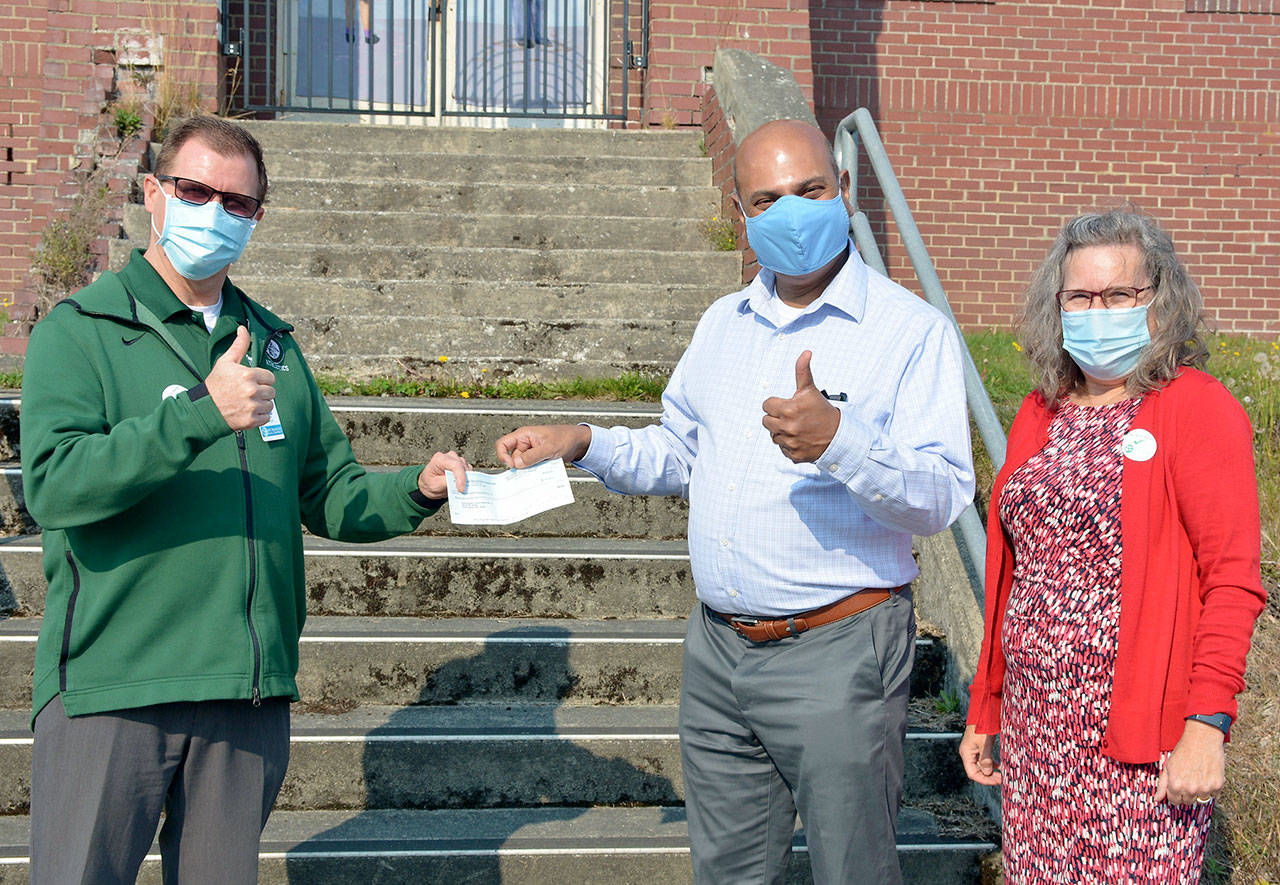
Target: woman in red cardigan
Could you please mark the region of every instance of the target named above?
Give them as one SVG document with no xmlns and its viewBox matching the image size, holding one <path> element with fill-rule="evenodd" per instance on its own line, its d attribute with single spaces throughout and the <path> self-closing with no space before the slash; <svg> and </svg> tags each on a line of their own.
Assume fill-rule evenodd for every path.
<svg viewBox="0 0 1280 885">
<path fill-rule="evenodd" d="M 1006 462 L 994 482 L 988 522 L 985 629 L 960 755 L 971 780 L 1002 787 L 1004 873 L 1011 885 L 1044 882 L 1198 882 L 1213 801 L 1224 782 L 1224 743 L 1234 718 L 1254 622 L 1266 600 L 1260 577 L 1260 525 L 1251 426 L 1242 408 L 1222 385 L 1201 370 L 1208 353 L 1199 337 L 1203 303 L 1167 236 L 1153 220 L 1128 210 L 1081 216 L 1067 223 L 1029 287 L 1021 340 L 1039 378 L 1012 425 Z M 992 758 L 996 735 L 1001 736 L 999 764 Z"/>
</svg>

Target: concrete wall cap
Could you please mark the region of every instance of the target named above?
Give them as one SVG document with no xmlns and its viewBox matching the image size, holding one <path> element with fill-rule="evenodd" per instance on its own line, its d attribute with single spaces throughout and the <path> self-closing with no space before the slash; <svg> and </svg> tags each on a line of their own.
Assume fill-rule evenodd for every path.
<svg viewBox="0 0 1280 885">
<path fill-rule="evenodd" d="M 736 147 L 745 137 L 765 123 L 780 119 L 798 119 L 818 125 L 813 110 L 792 73 L 754 53 L 739 49 L 716 49 L 713 65 L 713 84 Z"/>
</svg>

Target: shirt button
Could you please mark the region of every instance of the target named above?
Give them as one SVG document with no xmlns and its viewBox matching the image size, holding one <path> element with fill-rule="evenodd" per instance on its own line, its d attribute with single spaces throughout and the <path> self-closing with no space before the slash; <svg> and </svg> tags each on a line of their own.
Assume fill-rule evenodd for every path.
<svg viewBox="0 0 1280 885">
<path fill-rule="evenodd" d="M 720 544 L 721 542 L 722 547 L 728 547 L 730 543 L 729 538 L 722 538 Z"/>
<path fill-rule="evenodd" d="M 737 597 L 739 592 L 735 589 L 730 588 L 727 592 L 730 597 Z"/>
<path fill-rule="evenodd" d="M 878 502 L 883 501 L 884 496 L 878 493 L 873 496 L 873 501 Z"/>
<path fill-rule="evenodd" d="M 832 463 L 828 468 L 829 472 L 834 473 L 838 471 L 839 467 L 838 463 Z"/>
<path fill-rule="evenodd" d="M 736 490 L 736 484 L 734 483 L 729 483 L 728 486 L 728 490 L 731 492 Z"/>
</svg>

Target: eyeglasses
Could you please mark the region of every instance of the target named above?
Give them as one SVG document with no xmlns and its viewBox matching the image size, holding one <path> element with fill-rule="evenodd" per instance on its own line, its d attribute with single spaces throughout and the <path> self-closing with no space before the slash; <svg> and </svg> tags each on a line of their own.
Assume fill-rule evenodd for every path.
<svg viewBox="0 0 1280 885">
<path fill-rule="evenodd" d="M 184 202 L 194 205 L 204 205 L 216 195 L 220 197 L 221 207 L 230 215 L 246 219 L 253 218 L 262 204 L 262 200 L 243 194 L 216 190 L 201 182 L 192 179 L 168 175 L 155 175 L 156 180 L 173 182 L 175 195 Z"/>
<path fill-rule="evenodd" d="M 1068 289 L 1057 292 L 1056 297 L 1062 310 L 1067 311 L 1079 311 L 1091 309 L 1095 298 L 1100 299 L 1105 309 L 1122 309 L 1136 306 L 1141 293 L 1154 288 L 1154 286 L 1149 285 L 1144 287 L 1114 287 L 1099 291 Z"/>
</svg>

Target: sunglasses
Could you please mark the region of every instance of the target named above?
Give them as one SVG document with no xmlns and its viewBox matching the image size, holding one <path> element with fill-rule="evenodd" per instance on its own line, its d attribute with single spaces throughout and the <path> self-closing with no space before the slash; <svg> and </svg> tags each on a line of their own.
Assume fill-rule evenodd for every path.
<svg viewBox="0 0 1280 885">
<path fill-rule="evenodd" d="M 246 219 L 253 218 L 262 204 L 262 200 L 243 194 L 216 190 L 201 182 L 192 179 L 168 175 L 154 175 L 157 181 L 174 183 L 174 195 L 184 202 L 193 205 L 204 205 L 216 195 L 220 198 L 220 203 L 224 211 L 233 216 Z"/>
</svg>

